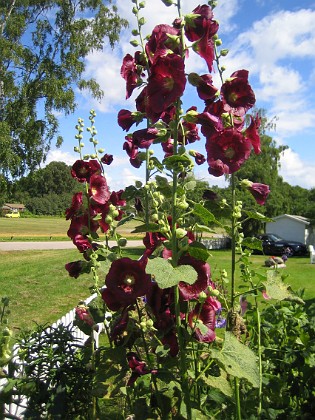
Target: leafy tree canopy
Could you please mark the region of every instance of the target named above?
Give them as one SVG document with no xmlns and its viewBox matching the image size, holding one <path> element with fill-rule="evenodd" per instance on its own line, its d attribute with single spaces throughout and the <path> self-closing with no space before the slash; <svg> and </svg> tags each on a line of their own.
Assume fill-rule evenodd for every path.
<svg viewBox="0 0 315 420">
<path fill-rule="evenodd" d="M 120 31 L 128 23 L 118 16 L 116 8 L 110 0 L 0 0 L 0 175 L 18 177 L 38 166 L 48 151 L 53 139 L 57 138 L 57 145 L 62 144 L 62 137 L 58 136 L 58 124 L 56 113 L 72 113 L 75 109 L 75 87 L 88 90 L 99 100 L 102 96 L 102 91 L 94 79 L 86 80 L 82 76 L 85 69 L 84 58 L 93 51 L 102 49 L 106 37 L 112 48 L 118 39 Z"/>
</svg>

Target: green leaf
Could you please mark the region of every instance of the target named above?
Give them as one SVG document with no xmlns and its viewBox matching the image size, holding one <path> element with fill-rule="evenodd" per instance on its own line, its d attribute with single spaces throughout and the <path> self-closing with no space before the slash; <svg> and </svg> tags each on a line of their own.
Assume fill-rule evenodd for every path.
<svg viewBox="0 0 315 420">
<path fill-rule="evenodd" d="M 271 222 L 275 221 L 273 219 L 266 216 L 258 212 L 248 211 L 244 211 L 245 213 L 249 218 L 265 222 Z"/>
<path fill-rule="evenodd" d="M 253 237 L 245 237 L 242 242 L 242 246 L 247 248 L 252 249 L 263 251 L 262 245 L 262 241 L 260 239 Z"/>
<path fill-rule="evenodd" d="M 135 228 L 131 233 L 135 233 L 150 232 L 158 232 L 159 230 L 159 226 L 155 223 L 150 223 L 148 224 L 143 224 L 136 227 Z"/>
<path fill-rule="evenodd" d="M 207 224 L 210 223 L 215 223 L 219 225 L 221 225 L 222 224 L 218 221 L 216 219 L 213 213 L 212 213 L 203 206 L 200 204 L 195 204 L 194 206 L 193 213 L 201 219 L 203 223 Z"/>
<path fill-rule="evenodd" d="M 186 191 L 193 190 L 195 189 L 197 184 L 195 180 L 191 181 L 190 181 L 185 184 L 184 187 Z"/>
<path fill-rule="evenodd" d="M 221 375 L 217 377 L 213 376 L 207 376 L 203 375 L 201 376 L 201 380 L 207 385 L 212 388 L 215 388 L 222 392 L 225 396 L 232 397 L 233 393 L 233 391 L 229 382 L 226 377 L 227 376 L 225 372 L 221 369 L 220 370 Z"/>
<path fill-rule="evenodd" d="M 235 336 L 230 332 L 225 332 L 225 338 L 223 347 L 221 351 L 215 350 L 216 349 L 211 350 L 211 355 L 228 374 L 241 379 L 245 379 L 252 384 L 253 387 L 258 388 L 259 386 L 259 370 L 255 353 L 246 346 L 239 342 Z"/>
<path fill-rule="evenodd" d="M 210 255 L 204 244 L 196 241 L 191 243 L 190 243 L 188 247 L 188 251 L 189 255 L 199 260 L 206 262 Z"/>
<path fill-rule="evenodd" d="M 267 280 L 263 283 L 266 289 L 266 293 L 270 298 L 275 299 L 280 301 L 283 300 L 292 300 L 297 301 L 300 303 L 304 303 L 304 301 L 295 295 L 289 290 L 290 286 L 286 284 L 282 281 L 281 275 L 276 271 L 272 269 L 267 271 Z"/>
<path fill-rule="evenodd" d="M 195 269 L 191 266 L 187 265 L 177 266 L 179 267 L 174 268 L 169 261 L 162 258 L 155 258 L 148 261 L 146 271 L 148 273 L 154 275 L 155 280 L 161 289 L 171 287 L 177 285 L 180 281 L 184 281 L 189 284 L 193 284 L 196 280 L 197 276 Z"/>
</svg>

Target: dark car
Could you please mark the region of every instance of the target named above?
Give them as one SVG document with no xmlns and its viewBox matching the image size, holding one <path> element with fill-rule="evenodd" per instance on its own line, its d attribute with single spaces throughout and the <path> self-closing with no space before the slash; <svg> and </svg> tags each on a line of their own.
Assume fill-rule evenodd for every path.
<svg viewBox="0 0 315 420">
<path fill-rule="evenodd" d="M 269 233 L 267 234 L 256 235 L 256 238 L 260 239 L 262 242 L 263 253 L 267 255 L 284 255 L 284 254 L 288 256 L 299 255 L 303 256 L 308 254 L 308 250 L 305 244 L 296 241 L 286 240 L 282 238 L 276 234 Z"/>
</svg>

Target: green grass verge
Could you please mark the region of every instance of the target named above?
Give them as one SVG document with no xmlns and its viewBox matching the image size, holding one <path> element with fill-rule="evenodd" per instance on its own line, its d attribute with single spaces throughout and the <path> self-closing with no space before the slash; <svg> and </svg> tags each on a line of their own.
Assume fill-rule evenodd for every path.
<svg viewBox="0 0 315 420">
<path fill-rule="evenodd" d="M 42 324 L 51 324 L 77 305 L 79 300 L 85 299 L 90 296 L 89 288 L 93 281 L 91 275 L 85 274 L 76 279 L 70 277 L 64 267 L 67 262 L 79 260 L 82 256 L 74 249 L 72 250 L 16 251 L 0 252 L 0 297 L 6 296 L 10 298 L 10 308 L 11 312 L 9 322 L 15 333 L 24 328 L 34 329 L 35 323 Z M 128 255 L 133 258 L 138 258 L 142 253 L 141 249 L 128 249 Z M 103 285 L 106 273 L 100 273 L 100 277 Z"/>
<path fill-rule="evenodd" d="M 92 275 L 83 275 L 76 279 L 70 277 L 63 266 L 68 262 L 78 260 L 80 256 L 76 249 L 71 250 L 19 251 L 0 252 L 0 296 L 9 296 L 11 312 L 10 319 L 10 325 L 16 332 L 22 328 L 34 328 L 34 322 L 41 324 L 52 323 L 73 308 L 79 300 L 87 298 L 89 294 L 89 288 L 92 284 Z M 287 275 L 286 283 L 290 285 L 294 291 L 305 288 L 304 300 L 310 302 L 315 300 L 315 264 L 311 265 L 308 258 L 293 257 L 288 260 L 287 267 L 281 270 Z M 219 269 L 226 269 L 230 278 L 231 266 L 231 256 L 230 251 L 212 251 L 212 255 L 209 260 L 213 280 L 219 278 Z M 264 274 L 266 270 L 264 266 L 265 257 L 261 255 L 252 256 L 252 269 Z M 127 248 L 124 255 L 136 259 L 142 254 L 142 248 Z M 102 284 L 106 273 L 101 273 L 100 276 Z M 238 286 L 239 271 L 237 267 L 236 280 Z"/>
<path fill-rule="evenodd" d="M 0 217 L 0 241 L 26 241 L 69 240 L 67 233 L 71 222 L 62 218 L 46 217 L 9 219 L 4 217 Z M 133 220 L 123 225 L 117 229 L 118 233 L 130 239 L 138 239 L 142 237 L 142 234 L 132 234 L 131 232 L 140 222 Z"/>
</svg>

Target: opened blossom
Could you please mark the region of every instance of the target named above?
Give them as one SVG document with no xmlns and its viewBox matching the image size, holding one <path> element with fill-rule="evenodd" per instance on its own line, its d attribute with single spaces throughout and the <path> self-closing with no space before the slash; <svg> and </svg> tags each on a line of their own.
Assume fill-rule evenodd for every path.
<svg viewBox="0 0 315 420">
<path fill-rule="evenodd" d="M 246 111 L 254 106 L 256 100 L 255 95 L 248 81 L 248 70 L 240 70 L 233 73 L 223 84 L 221 88 L 221 95 L 223 102 L 226 102 L 230 107 L 235 108 L 242 108 Z"/>
<path fill-rule="evenodd" d="M 98 204 L 104 204 L 109 200 L 110 196 L 109 188 L 108 187 L 107 182 L 104 176 L 100 175 L 93 175 L 90 179 L 89 190 L 89 194 L 92 199 Z"/>
<path fill-rule="evenodd" d="M 180 31 L 173 27 L 166 24 L 161 24 L 156 26 L 153 30 L 151 35 L 145 47 L 148 58 L 152 65 L 156 60 L 159 56 L 164 56 L 172 52 L 176 54 L 181 55 L 181 50 L 180 43 L 176 42 L 176 38 L 180 36 Z"/>
<path fill-rule="evenodd" d="M 151 69 L 151 73 L 148 79 L 148 83 L 146 90 L 147 102 L 145 108 L 147 116 L 154 122 L 158 120 L 163 112 L 179 98 L 183 93 L 185 88 L 186 82 L 184 67 L 184 60 L 179 56 L 175 54 L 169 54 L 166 56 L 158 57 Z"/>
<path fill-rule="evenodd" d="M 247 129 L 246 129 L 244 133 L 245 137 L 249 139 L 253 147 L 255 154 L 260 154 L 261 150 L 260 143 L 259 128 L 261 124 L 261 120 L 259 116 L 257 114 L 255 118 L 251 117 L 250 115 L 251 121 L 251 122 Z"/>
<path fill-rule="evenodd" d="M 207 160 L 209 167 L 208 172 L 215 176 L 221 176 L 225 174 L 230 174 L 236 172 L 250 155 L 252 146 L 250 141 L 243 136 L 244 135 L 237 130 L 232 128 L 230 129 L 226 129 L 221 132 L 214 135 L 207 139 L 206 145 L 207 155 Z"/>
<path fill-rule="evenodd" d="M 178 286 L 179 288 L 181 299 L 186 300 L 197 299 L 200 293 L 204 291 L 208 287 L 210 280 L 210 268 L 209 264 L 203 261 L 194 258 L 190 256 L 182 256 L 179 261 L 179 265 L 188 265 L 194 268 L 197 276 L 196 280 L 193 284 L 189 284 L 184 281 L 181 281 Z"/>
<path fill-rule="evenodd" d="M 121 75 L 124 79 L 126 82 L 126 99 L 127 99 L 131 96 L 133 91 L 137 86 L 140 79 L 138 70 L 135 58 L 133 57 L 129 54 L 128 54 L 124 57 L 123 62 L 121 68 Z"/>
<path fill-rule="evenodd" d="M 216 310 L 213 306 L 212 302 L 209 297 L 203 304 L 199 303 L 195 306 L 194 310 L 189 313 L 188 320 L 190 326 L 194 332 L 194 336 L 198 341 L 203 342 L 210 343 L 214 341 L 216 337 L 215 330 L 215 318 Z M 206 330 L 205 332 L 198 327 L 198 323 L 202 323 Z"/>
<path fill-rule="evenodd" d="M 91 176 L 95 174 L 101 174 L 102 170 L 100 165 L 98 161 L 94 159 L 92 159 L 88 161 L 81 160 L 77 160 L 73 165 L 71 169 L 71 173 L 72 177 L 76 179 L 80 182 L 89 182 Z"/>
<path fill-rule="evenodd" d="M 145 263 L 142 261 L 135 261 L 126 257 L 113 261 L 113 262 L 106 277 L 105 282 L 106 287 L 102 293 L 102 297 L 109 309 L 116 310 L 129 305 L 134 304 L 137 298 L 145 295 L 151 287 L 151 276 L 145 272 Z"/>
<path fill-rule="evenodd" d="M 109 154 L 105 154 L 101 159 L 101 161 L 103 164 L 110 165 L 113 161 L 113 155 Z"/>
</svg>

